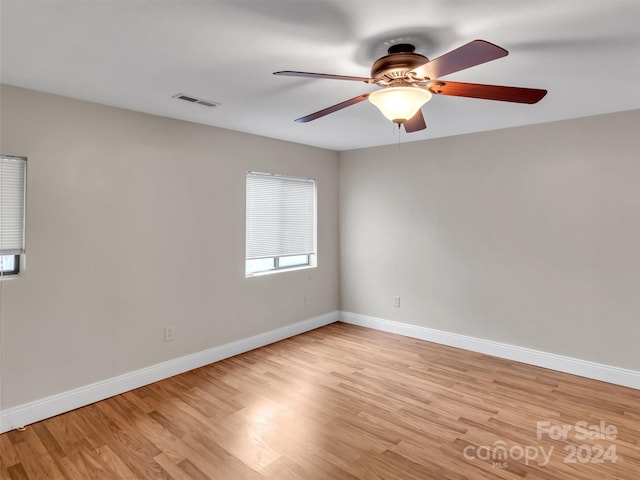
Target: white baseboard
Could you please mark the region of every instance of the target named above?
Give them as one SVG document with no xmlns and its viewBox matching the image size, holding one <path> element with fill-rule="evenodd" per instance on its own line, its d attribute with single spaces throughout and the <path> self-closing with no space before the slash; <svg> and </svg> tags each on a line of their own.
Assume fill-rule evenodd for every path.
<svg viewBox="0 0 640 480">
<path fill-rule="evenodd" d="M 472 337 L 419 326 L 412 325 L 344 311 L 339 314 L 342 322 L 388 332 L 481 353 L 580 376 L 636 389 L 640 389 L 640 372 L 564 356 Z"/>
<path fill-rule="evenodd" d="M 28 403 L 0 411 L 0 434 L 4 432 L 48 418 L 110 397 L 196 368 L 288 338 L 338 321 L 340 317 L 338 310 L 257 335 L 188 355 L 91 384 Z"/>
<path fill-rule="evenodd" d="M 640 389 L 640 372 L 506 344 L 438 330 L 347 312 L 334 311 L 257 335 L 168 361 L 21 405 L 0 411 L 0 433 L 39 421 L 187 371 L 291 337 L 338 321 L 397 334 L 529 364 L 633 388 Z"/>
</svg>

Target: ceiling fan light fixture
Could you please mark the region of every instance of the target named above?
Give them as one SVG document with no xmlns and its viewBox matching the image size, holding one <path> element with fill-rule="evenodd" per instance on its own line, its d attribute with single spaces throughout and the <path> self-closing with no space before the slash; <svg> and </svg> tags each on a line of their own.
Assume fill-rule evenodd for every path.
<svg viewBox="0 0 640 480">
<path fill-rule="evenodd" d="M 404 87 L 389 87 L 373 92 L 369 96 L 369 101 L 377 107 L 385 117 L 395 123 L 401 124 L 410 119 L 421 109 L 421 107 L 431 99 L 432 95 L 428 90 L 416 87 Z"/>
</svg>

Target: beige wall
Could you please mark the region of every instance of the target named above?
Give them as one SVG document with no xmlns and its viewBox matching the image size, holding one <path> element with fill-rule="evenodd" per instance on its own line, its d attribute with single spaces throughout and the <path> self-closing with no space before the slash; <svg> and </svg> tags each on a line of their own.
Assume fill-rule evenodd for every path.
<svg viewBox="0 0 640 480">
<path fill-rule="evenodd" d="M 340 153 L 340 206 L 341 308 L 346 311 L 383 318 L 640 371 L 640 134 L 640 110 L 607 115 L 391 146 Z M 392 296 L 401 295 L 401 308 L 392 308 Z"/>
<path fill-rule="evenodd" d="M 11 407 L 157 363 L 337 310 L 338 306 L 337 153 L 235 132 L 127 111 L 11 87 L 2 86 L 1 153 L 28 157 L 26 268 L 20 278 L 1 281 L 4 331 L 2 408 Z M 244 275 L 245 171 L 265 171 L 318 178 L 319 221 L 318 268 L 247 279 Z M 175 326 L 175 341 L 163 342 L 163 330 L 166 325 Z M 304 294 L 310 294 L 311 305 L 304 305 Z M 225 115 L 222 110 L 211 115 Z"/>
</svg>

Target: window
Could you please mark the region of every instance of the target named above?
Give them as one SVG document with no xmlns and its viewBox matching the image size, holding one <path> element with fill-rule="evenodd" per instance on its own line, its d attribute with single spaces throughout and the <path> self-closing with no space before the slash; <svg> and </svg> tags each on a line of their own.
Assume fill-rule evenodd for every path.
<svg viewBox="0 0 640 480">
<path fill-rule="evenodd" d="M 19 255 L 2 255 L 0 258 L 0 275 L 8 275 L 15 274 L 19 273 Z"/>
<path fill-rule="evenodd" d="M 0 156 L 0 275 L 6 275 L 17 274 L 20 269 L 20 256 L 24 251 L 24 215 L 25 193 L 26 159 L 20 157 Z"/>
<path fill-rule="evenodd" d="M 291 177 L 271 174 L 248 172 L 246 178 L 246 275 L 251 276 L 257 274 L 295 268 L 312 267 L 316 265 L 316 181 L 312 179 Z"/>
</svg>

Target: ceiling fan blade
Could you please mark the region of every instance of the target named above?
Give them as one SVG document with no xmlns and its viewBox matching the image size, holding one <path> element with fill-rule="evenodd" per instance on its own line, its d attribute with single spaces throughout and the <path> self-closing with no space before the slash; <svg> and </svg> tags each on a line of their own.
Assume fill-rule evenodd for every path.
<svg viewBox="0 0 640 480">
<path fill-rule="evenodd" d="M 547 90 L 517 87 L 477 84 L 457 82 L 438 81 L 428 89 L 435 94 L 466 97 L 491 100 L 520 103 L 531 104 L 537 103 L 547 94 Z"/>
<path fill-rule="evenodd" d="M 366 77 L 347 76 L 330 74 L 316 73 L 309 72 L 287 71 L 279 71 L 272 74 L 277 75 L 299 77 L 311 78 L 334 79 L 338 80 L 361 81 L 367 83 L 373 83 L 374 79 Z"/>
<path fill-rule="evenodd" d="M 416 77 L 434 79 L 462 70 L 503 57 L 508 55 L 508 51 L 498 46 L 484 40 L 475 40 L 428 62 L 414 70 Z"/>
<path fill-rule="evenodd" d="M 419 109 L 418 112 L 410 119 L 403 123 L 406 133 L 410 133 L 426 129 L 426 124 L 422 113 Z"/>
<path fill-rule="evenodd" d="M 334 112 L 338 111 L 347 107 L 361 102 L 365 100 L 369 97 L 370 93 L 369 92 L 350 99 L 303 117 L 294 120 L 299 123 L 305 123 L 317 119 Z"/>
</svg>

